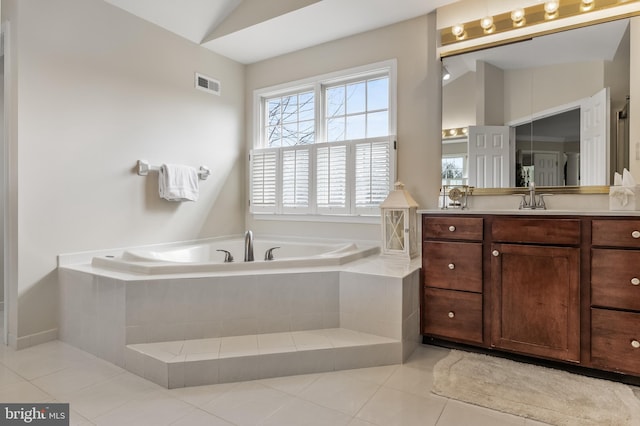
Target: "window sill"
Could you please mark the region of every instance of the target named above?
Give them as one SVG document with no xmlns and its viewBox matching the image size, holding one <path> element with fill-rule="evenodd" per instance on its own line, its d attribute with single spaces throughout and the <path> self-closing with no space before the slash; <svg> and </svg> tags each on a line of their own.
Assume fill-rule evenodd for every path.
<svg viewBox="0 0 640 426">
<path fill-rule="evenodd" d="M 308 222 L 349 223 L 372 224 L 380 224 L 381 220 L 379 215 L 356 216 L 346 215 L 326 215 L 284 214 L 252 213 L 253 218 L 256 220 L 275 221 Z"/>
</svg>

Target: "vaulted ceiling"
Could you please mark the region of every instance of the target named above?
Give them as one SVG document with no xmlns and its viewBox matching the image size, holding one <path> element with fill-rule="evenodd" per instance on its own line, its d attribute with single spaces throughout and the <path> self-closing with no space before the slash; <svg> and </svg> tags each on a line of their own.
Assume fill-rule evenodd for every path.
<svg viewBox="0 0 640 426">
<path fill-rule="evenodd" d="M 164 28 L 206 48 L 242 63 L 248 64 L 330 41 L 389 25 L 429 13 L 437 8 L 458 0 L 105 0 L 105 1 Z"/>
</svg>

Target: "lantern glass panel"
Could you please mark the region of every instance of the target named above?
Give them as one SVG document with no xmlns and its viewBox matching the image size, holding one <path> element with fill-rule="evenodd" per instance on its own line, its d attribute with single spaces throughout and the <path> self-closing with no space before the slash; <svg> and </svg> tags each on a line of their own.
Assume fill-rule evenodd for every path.
<svg viewBox="0 0 640 426">
<path fill-rule="evenodd" d="M 386 247 L 391 250 L 405 251 L 405 212 L 400 210 L 389 210 L 385 212 Z"/>
</svg>

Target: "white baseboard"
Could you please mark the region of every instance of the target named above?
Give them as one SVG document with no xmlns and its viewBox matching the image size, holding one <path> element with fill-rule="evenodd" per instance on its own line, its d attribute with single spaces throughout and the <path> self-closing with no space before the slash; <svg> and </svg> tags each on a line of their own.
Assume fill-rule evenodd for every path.
<svg viewBox="0 0 640 426">
<path fill-rule="evenodd" d="M 10 334 L 9 339 L 9 345 L 13 347 L 17 350 L 23 349 L 57 339 L 58 333 L 58 329 L 54 328 L 49 330 L 29 335 L 16 338 Z M 15 346 L 11 343 L 15 342 Z"/>
</svg>

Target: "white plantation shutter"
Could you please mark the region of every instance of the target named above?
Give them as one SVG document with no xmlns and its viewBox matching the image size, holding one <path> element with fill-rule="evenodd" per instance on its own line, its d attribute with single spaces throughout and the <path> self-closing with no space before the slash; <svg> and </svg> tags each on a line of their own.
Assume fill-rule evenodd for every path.
<svg viewBox="0 0 640 426">
<path fill-rule="evenodd" d="M 347 145 L 343 143 L 331 143 L 316 147 L 316 201 L 318 210 L 329 210 L 334 213 L 346 213 L 348 208 L 347 201 Z"/>
<path fill-rule="evenodd" d="M 355 152 L 355 207 L 356 213 L 365 214 L 378 213 L 379 206 L 387 196 L 391 186 L 392 168 L 392 149 L 390 140 L 386 139 L 385 140 L 370 142 L 357 142 L 354 144 Z"/>
<path fill-rule="evenodd" d="M 303 210 L 309 210 L 310 205 L 309 201 L 310 197 L 309 191 L 310 185 L 310 149 L 306 146 L 305 148 L 287 149 L 282 149 L 282 206 L 284 211 L 291 209 L 300 212 Z"/>
<path fill-rule="evenodd" d="M 275 212 L 277 205 L 277 163 L 278 151 L 274 149 L 267 150 L 253 150 L 250 155 L 251 161 L 251 212 Z"/>
<path fill-rule="evenodd" d="M 284 219 L 305 215 L 312 220 L 318 220 L 311 215 L 338 216 L 379 216 L 379 206 L 386 198 L 395 180 L 395 149 L 397 64 L 394 59 L 254 91 L 254 116 L 256 132 L 250 165 L 250 211 L 268 219 L 270 215 L 283 215 Z"/>
</svg>

